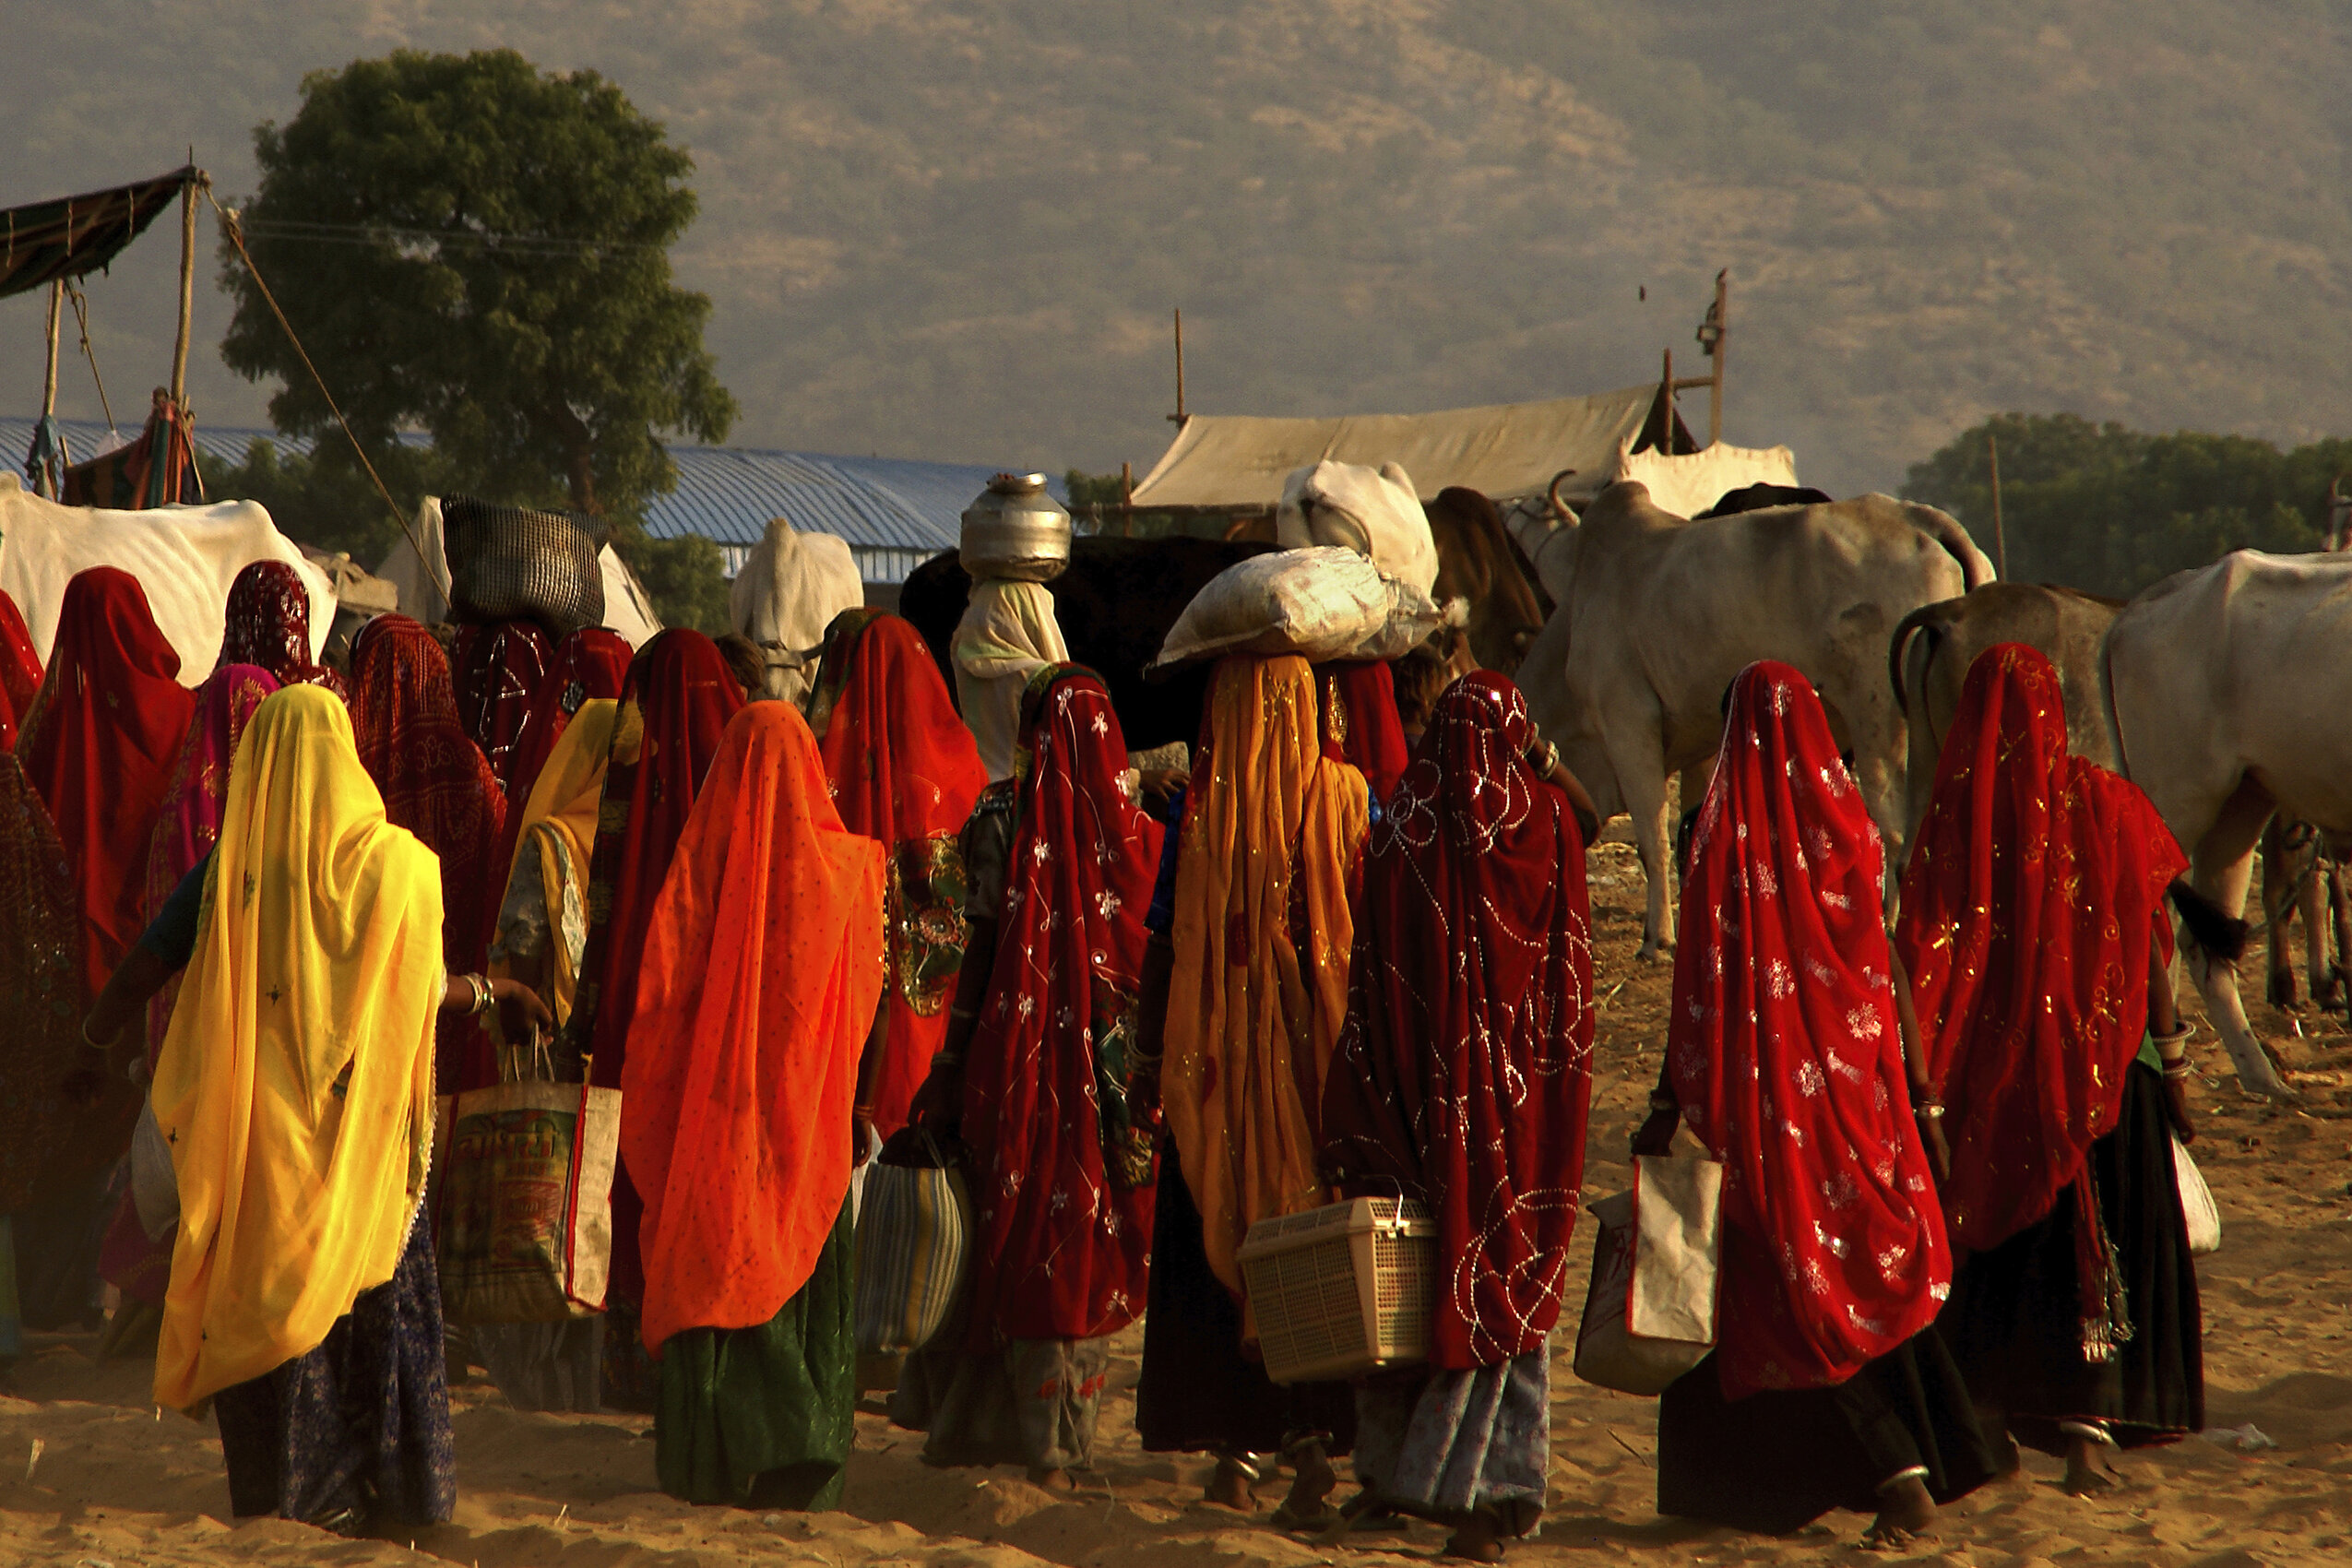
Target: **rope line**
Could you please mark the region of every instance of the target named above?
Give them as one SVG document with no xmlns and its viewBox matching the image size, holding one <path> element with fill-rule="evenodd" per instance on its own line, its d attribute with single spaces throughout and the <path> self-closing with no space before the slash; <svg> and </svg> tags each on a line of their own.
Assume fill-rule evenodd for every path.
<svg viewBox="0 0 2352 1568">
<path fill-rule="evenodd" d="M 235 213 L 221 207 L 207 184 L 203 192 L 212 206 L 222 231 L 237 253 L 350 444 L 362 467 L 378 492 L 426 573 L 428 583 L 436 579 L 431 562 L 398 503 L 394 500 L 292 327 L 247 251 Z"/>
</svg>

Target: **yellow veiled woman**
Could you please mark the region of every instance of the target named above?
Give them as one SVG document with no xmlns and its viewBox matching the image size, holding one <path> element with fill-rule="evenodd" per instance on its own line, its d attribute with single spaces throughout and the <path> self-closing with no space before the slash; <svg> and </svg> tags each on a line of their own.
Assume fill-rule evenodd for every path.
<svg viewBox="0 0 2352 1568">
<path fill-rule="evenodd" d="M 489 956 L 490 974 L 520 981 L 547 1000 L 559 1028 L 570 1016 L 588 932 L 587 895 L 601 795 L 621 708 L 613 699 L 590 699 L 574 714 L 541 766 L 528 799 Z M 471 1325 L 466 1345 L 510 1403 L 524 1410 L 591 1411 L 600 1408 L 605 1316 L 596 1313 L 558 1322 Z M 508 1040 L 505 1053 L 518 1075 L 537 1070 L 519 1041 Z M 546 1063 L 558 1081 L 577 1082 L 583 1072 L 576 1057 Z"/>
<path fill-rule="evenodd" d="M 1259 1476 L 1254 1455 L 1283 1449 L 1300 1469 L 1289 1508 L 1312 1510 L 1331 1484 L 1324 1453 L 1351 1434 L 1354 1401 L 1345 1384 L 1276 1389 L 1242 1347 L 1252 1336 L 1236 1253 L 1251 1223 L 1326 1202 L 1317 1172 L 1314 1109 L 1345 1014 L 1354 926 L 1348 902 L 1369 826 L 1367 784 L 1360 771 L 1326 754 L 1314 675 L 1302 657 L 1230 656 L 1217 667 L 1185 805 L 1173 894 L 1172 967 L 1160 1087 L 1170 1146 L 1160 1182 L 1137 1427 L 1147 1451 L 1218 1451 L 1221 1467 L 1211 1497 L 1241 1503 Z"/>
<path fill-rule="evenodd" d="M 184 878 L 102 992 L 84 1028 L 91 1039 L 114 1039 L 166 977 L 185 967 L 183 987 L 155 1071 L 151 1105 L 175 1178 L 179 1228 L 156 1365 L 157 1402 L 218 1415 L 235 1515 L 274 1514 L 353 1533 L 447 1519 L 455 1498 L 434 1247 L 420 1208 L 432 1146 L 434 1011 L 455 1005 L 480 1013 L 518 988 L 443 969 L 441 883 L 436 858 L 408 832 L 387 824 L 379 793 L 357 757 L 346 705 L 321 687 L 293 686 L 256 707 L 236 754 L 216 849 Z"/>
</svg>

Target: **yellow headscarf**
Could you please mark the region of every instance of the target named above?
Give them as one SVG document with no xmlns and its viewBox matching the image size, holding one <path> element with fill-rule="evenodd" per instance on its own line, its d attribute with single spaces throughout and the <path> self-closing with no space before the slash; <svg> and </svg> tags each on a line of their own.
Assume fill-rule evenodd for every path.
<svg viewBox="0 0 2352 1568">
<path fill-rule="evenodd" d="M 1348 887 L 1360 864 L 1369 824 L 1367 783 L 1357 768 L 1324 756 L 1315 682 L 1302 657 L 1228 656 L 1217 668 L 1209 693 L 1208 740 L 1195 762 L 1181 840 L 1174 900 L 1174 975 L 1166 1024 L 1161 1099 L 1185 1181 L 1202 1217 L 1205 1249 L 1213 1270 L 1237 1294 L 1241 1287 L 1236 1253 L 1251 1222 L 1314 1206 L 1325 1199 L 1316 1170 L 1316 1114 L 1322 1082 L 1345 1016 L 1353 927 Z M 1301 955 L 1293 944 L 1289 915 L 1294 873 L 1313 950 Z"/>
<path fill-rule="evenodd" d="M 524 846 L 535 842 L 552 949 L 547 998 L 559 1028 L 569 1019 L 577 981 L 576 955 L 564 936 L 567 888 L 576 898 L 585 899 L 607 765 L 611 755 L 619 704 L 610 698 L 585 702 L 570 720 L 547 758 L 526 804 L 523 825 L 517 836 L 517 864 Z"/>
<path fill-rule="evenodd" d="M 434 1118 L 434 1016 L 445 986 L 438 861 L 411 834 L 387 824 L 379 792 L 358 759 L 344 702 L 316 686 L 290 686 L 257 707 L 239 747 L 204 900 L 203 925 L 158 1063 L 151 1094 L 158 1123 L 172 1145 L 182 1211 L 157 1360 L 155 1399 L 184 1409 L 315 1348 L 361 1292 L 392 1277 L 423 1192 Z"/>
</svg>

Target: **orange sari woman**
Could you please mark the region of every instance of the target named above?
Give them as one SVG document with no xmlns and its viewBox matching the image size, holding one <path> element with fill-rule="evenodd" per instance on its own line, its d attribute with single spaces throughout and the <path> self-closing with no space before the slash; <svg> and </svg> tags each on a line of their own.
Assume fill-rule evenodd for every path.
<svg viewBox="0 0 2352 1568">
<path fill-rule="evenodd" d="M 651 913 L 623 1081 L 622 1153 L 642 1202 L 643 1344 L 659 1361 L 656 1464 L 663 1490 L 693 1503 L 820 1509 L 838 1503 L 855 1401 L 855 1344 L 850 1322 L 853 1229 L 849 1203 L 853 1086 L 881 993 L 884 854 L 876 843 L 842 827 L 812 734 L 790 705 L 762 701 L 730 720 Z"/>
<path fill-rule="evenodd" d="M 1159 1191 L 1138 1425 L 1148 1451 L 1218 1451 L 1226 1469 L 1218 1485 L 1236 1497 L 1258 1478 L 1252 1454 L 1344 1440 L 1352 1430 L 1354 1402 L 1344 1384 L 1276 1390 L 1243 1350 L 1253 1331 L 1241 1299 L 1237 1251 L 1251 1223 L 1324 1204 L 1315 1111 L 1346 1013 L 1353 925 L 1348 889 L 1358 880 L 1369 824 L 1369 790 L 1361 772 L 1327 755 L 1316 680 L 1303 658 L 1230 656 L 1215 670 L 1181 830 L 1173 902 L 1173 980 L 1166 1012 L 1159 1096 L 1170 1138 Z M 1312 1485 L 1298 1503 L 1321 1501 Z"/>
</svg>

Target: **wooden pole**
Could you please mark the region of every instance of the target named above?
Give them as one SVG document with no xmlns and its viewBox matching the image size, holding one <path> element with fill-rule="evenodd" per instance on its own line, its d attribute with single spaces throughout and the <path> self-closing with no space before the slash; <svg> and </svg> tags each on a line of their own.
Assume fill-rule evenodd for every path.
<svg viewBox="0 0 2352 1568">
<path fill-rule="evenodd" d="M 1997 434 L 1989 433 L 1988 441 L 1993 512 L 1996 538 L 1996 568 L 1998 576 L 2004 580 L 2008 578 L 2000 468 L 1999 463 Z"/>
<path fill-rule="evenodd" d="M 53 281 L 47 315 L 46 365 L 42 411 L 43 418 L 53 417 L 57 390 L 61 321 L 65 283 L 60 278 Z"/>
<path fill-rule="evenodd" d="M 1709 425 L 1711 445 L 1720 442 L 1722 431 L 1722 411 L 1728 331 L 1728 267 L 1716 274 L 1713 318 L 1715 331 L 1710 350 L 1712 363 Z"/>
<path fill-rule="evenodd" d="M 1122 461 L 1122 538 L 1132 537 L 1133 526 L 1133 510 L 1132 498 L 1134 485 L 1131 462 Z"/>
<path fill-rule="evenodd" d="M 1181 307 L 1173 311 L 1176 382 L 1176 412 L 1166 418 L 1179 425 L 1181 430 L 1186 420 L 1183 348 Z"/>
<path fill-rule="evenodd" d="M 1675 418 L 1675 380 L 1673 369 L 1672 352 L 1670 349 L 1663 350 L 1662 362 L 1660 406 L 1660 431 L 1654 448 L 1666 456 L 1673 456 L 1673 433 Z"/>
<path fill-rule="evenodd" d="M 196 195 L 197 176 L 193 167 L 193 148 L 189 148 L 190 172 L 183 190 L 182 232 L 183 249 L 181 263 L 178 329 L 173 355 L 170 394 L 173 405 L 184 418 L 186 411 L 185 375 L 192 332 L 193 292 L 196 263 Z"/>
</svg>

